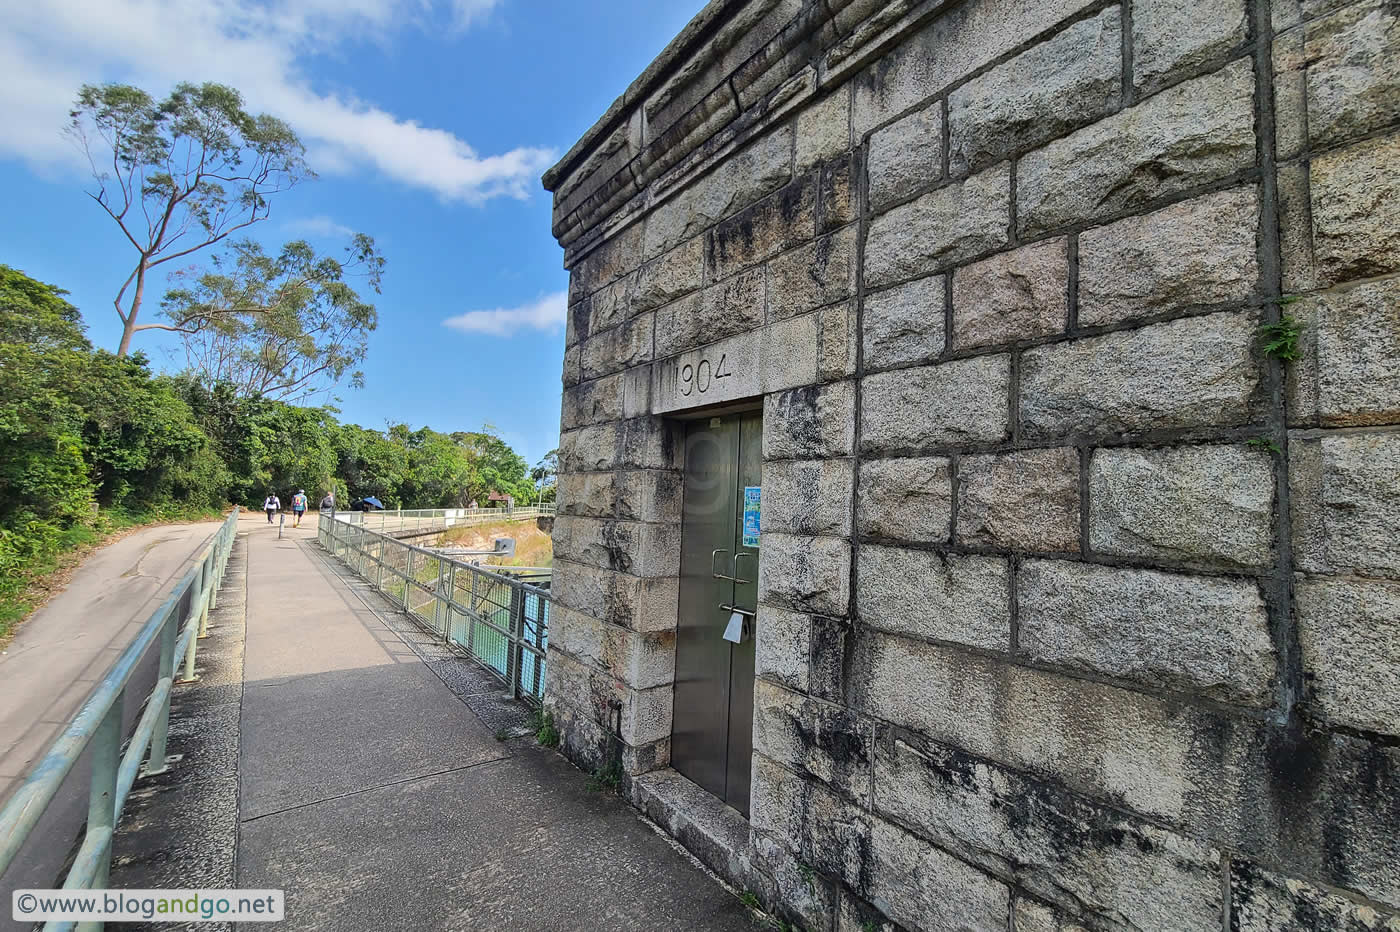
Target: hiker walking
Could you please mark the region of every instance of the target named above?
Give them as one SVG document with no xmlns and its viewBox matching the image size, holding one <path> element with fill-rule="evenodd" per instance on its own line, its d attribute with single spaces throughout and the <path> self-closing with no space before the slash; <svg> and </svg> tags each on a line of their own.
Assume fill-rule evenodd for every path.
<svg viewBox="0 0 1400 932">
<path fill-rule="evenodd" d="M 306 495 L 304 489 L 300 489 L 293 497 L 291 501 L 292 510 L 294 515 L 294 527 L 299 527 L 303 516 L 307 508 L 308 500 Z"/>
<path fill-rule="evenodd" d="M 280 500 L 275 493 L 269 492 L 265 500 L 263 507 L 265 511 L 269 525 L 273 523 L 274 513 L 281 510 L 281 505 Z"/>
</svg>

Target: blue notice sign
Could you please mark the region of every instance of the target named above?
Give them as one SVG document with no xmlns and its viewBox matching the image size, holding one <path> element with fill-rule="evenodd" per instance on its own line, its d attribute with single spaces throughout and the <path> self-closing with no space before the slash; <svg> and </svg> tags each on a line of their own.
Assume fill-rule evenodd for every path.
<svg viewBox="0 0 1400 932">
<path fill-rule="evenodd" d="M 760 487 L 744 487 L 743 534 L 743 547 L 757 548 L 759 544 L 760 522 Z"/>
</svg>

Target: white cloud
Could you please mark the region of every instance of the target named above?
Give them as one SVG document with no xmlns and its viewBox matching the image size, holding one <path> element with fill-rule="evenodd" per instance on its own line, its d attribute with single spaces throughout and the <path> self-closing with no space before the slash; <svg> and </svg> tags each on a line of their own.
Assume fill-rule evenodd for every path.
<svg viewBox="0 0 1400 932">
<path fill-rule="evenodd" d="M 553 149 L 525 146 L 485 156 L 452 132 L 398 116 L 350 93 L 323 93 L 312 87 L 300 63 L 303 53 L 327 54 L 349 40 L 380 41 L 404 25 L 430 31 L 444 16 L 458 29 L 482 21 L 501 0 L 47 0 L 16 5 L 6 13 L 6 30 L 0 34 L 0 111 L 6 114 L 5 134 L 0 134 L 0 154 L 22 157 L 41 170 L 82 165 L 74 148 L 60 133 L 79 85 L 98 80 L 130 81 L 157 93 L 179 80 L 216 80 L 241 89 L 250 109 L 269 111 L 287 120 L 306 142 L 315 168 L 324 173 L 348 173 L 367 166 L 400 183 L 431 190 L 443 198 L 477 204 L 496 196 L 526 197 L 535 190 L 537 176 L 557 157 Z"/>
<path fill-rule="evenodd" d="M 546 296 L 535 302 L 514 308 L 501 308 L 489 310 L 475 310 L 451 317 L 443 321 L 445 326 L 466 332 L 508 337 L 521 330 L 557 331 L 565 325 L 567 310 L 567 292 L 561 291 Z"/>
<path fill-rule="evenodd" d="M 355 231 L 349 227 L 323 215 L 291 220 L 284 225 L 287 230 L 309 236 L 330 237 L 347 239 L 354 236 Z"/>
</svg>

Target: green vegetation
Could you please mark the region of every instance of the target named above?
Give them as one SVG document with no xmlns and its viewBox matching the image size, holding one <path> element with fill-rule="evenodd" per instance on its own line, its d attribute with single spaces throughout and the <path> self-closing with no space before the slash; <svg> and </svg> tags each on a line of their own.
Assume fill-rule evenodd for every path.
<svg viewBox="0 0 1400 932">
<path fill-rule="evenodd" d="M 1261 436 L 1252 438 L 1245 442 L 1248 446 L 1267 451 L 1274 454 L 1281 454 L 1282 450 L 1271 438 Z"/>
<path fill-rule="evenodd" d="M 587 785 L 589 790 L 597 792 L 617 792 L 621 786 L 622 774 L 620 764 L 614 759 L 605 766 L 594 771 L 588 778 Z"/>
<path fill-rule="evenodd" d="M 230 383 L 156 375 L 140 352 L 122 357 L 90 345 L 78 310 L 64 298 L 67 292 L 0 264 L 0 637 L 33 606 L 35 580 L 56 568 L 59 556 L 132 524 L 208 515 L 233 502 L 257 510 L 269 490 L 286 502 L 303 487 L 314 507 L 331 490 L 342 504 L 372 494 L 389 507 L 461 507 L 496 490 L 530 502 L 537 494 L 527 463 L 487 426 L 480 432 L 445 433 L 397 424 L 382 432 L 339 423 L 330 407 L 301 407 L 248 392 Z"/>
<path fill-rule="evenodd" d="M 1284 361 L 1294 361 L 1302 357 L 1299 343 L 1302 327 L 1297 319 L 1289 315 L 1283 315 L 1277 323 L 1262 324 L 1259 329 L 1265 355 Z"/>
<path fill-rule="evenodd" d="M 740 895 L 741 903 L 749 909 L 757 911 L 761 910 L 761 905 L 757 896 L 751 891 L 744 890 Z"/>
<path fill-rule="evenodd" d="M 541 707 L 536 707 L 531 714 L 531 726 L 534 730 L 537 742 L 544 747 L 553 748 L 558 746 L 560 737 L 555 725 L 553 713 Z"/>
</svg>

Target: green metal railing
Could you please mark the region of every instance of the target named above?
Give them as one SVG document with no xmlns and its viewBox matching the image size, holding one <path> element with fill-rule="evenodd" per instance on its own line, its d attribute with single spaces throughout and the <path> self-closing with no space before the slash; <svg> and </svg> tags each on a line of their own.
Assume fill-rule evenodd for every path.
<svg viewBox="0 0 1400 932">
<path fill-rule="evenodd" d="M 512 696 L 538 702 L 544 691 L 550 600 L 548 573 L 540 568 L 492 566 L 489 570 L 366 528 L 341 513 L 322 512 L 317 530 L 320 544 L 410 616 L 449 644 L 455 645 L 506 683 Z"/>
<path fill-rule="evenodd" d="M 166 600 L 158 607 L 94 689 L 91 695 L 0 811 L 0 876 L 10 866 L 85 749 L 92 748 L 92 770 L 87 821 L 80 847 L 63 883 L 64 890 L 104 889 L 108 879 L 114 831 L 144 758 L 148 775 L 165 771 L 171 697 L 177 665 L 184 664 L 183 682 L 194 680 L 198 637 L 207 632 L 209 612 L 217 606 L 217 593 L 236 533 L 239 508 L 234 509 Z M 124 752 L 121 748 L 124 699 L 128 683 L 148 649 L 159 640 L 159 675 Z M 101 930 L 101 922 L 50 921 L 44 930 Z M 182 604 L 189 605 L 184 617 L 178 613 Z"/>
</svg>

